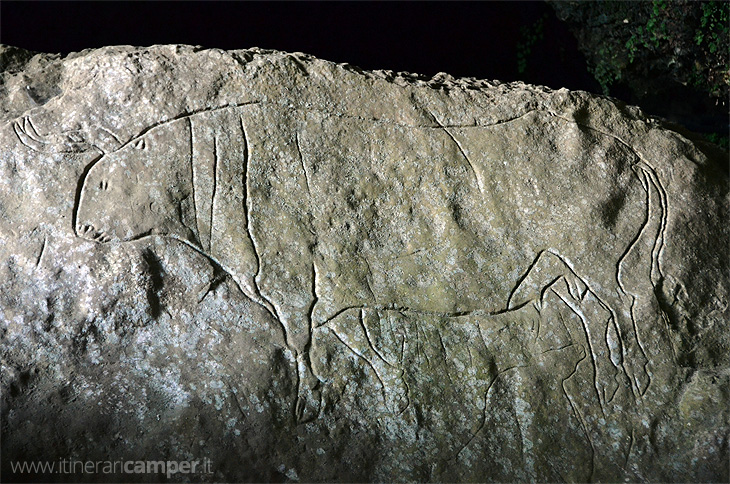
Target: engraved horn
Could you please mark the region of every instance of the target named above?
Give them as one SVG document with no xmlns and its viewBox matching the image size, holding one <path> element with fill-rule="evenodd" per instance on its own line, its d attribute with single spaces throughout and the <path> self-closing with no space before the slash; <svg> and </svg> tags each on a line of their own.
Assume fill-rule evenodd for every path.
<svg viewBox="0 0 730 484">
<path fill-rule="evenodd" d="M 13 123 L 13 127 L 16 135 L 22 144 L 35 151 L 42 153 L 52 154 L 59 153 L 78 153 L 87 151 L 94 149 L 101 151 L 98 147 L 86 141 L 81 131 L 77 130 L 67 131 L 57 134 L 50 134 L 44 135 L 40 134 L 29 117 L 26 116 L 20 120 Z"/>
</svg>

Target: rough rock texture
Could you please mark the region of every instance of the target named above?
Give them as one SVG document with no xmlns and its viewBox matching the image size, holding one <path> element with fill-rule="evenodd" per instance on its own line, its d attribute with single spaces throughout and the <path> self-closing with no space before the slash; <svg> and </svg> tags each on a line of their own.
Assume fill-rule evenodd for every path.
<svg viewBox="0 0 730 484">
<path fill-rule="evenodd" d="M 282 481 L 729 481 L 730 384 L 730 296 L 727 156 L 606 97 L 525 85 L 363 70 L 306 56 L 254 49 L 231 52 L 185 46 L 111 47 L 61 57 L 1 47 L 0 144 L 0 317 L 2 345 L 2 466 L 4 479 L 79 480 L 163 480 L 163 474 L 12 475 L 14 460 L 212 460 L 211 473 L 173 474 L 172 480 Z"/>
</svg>

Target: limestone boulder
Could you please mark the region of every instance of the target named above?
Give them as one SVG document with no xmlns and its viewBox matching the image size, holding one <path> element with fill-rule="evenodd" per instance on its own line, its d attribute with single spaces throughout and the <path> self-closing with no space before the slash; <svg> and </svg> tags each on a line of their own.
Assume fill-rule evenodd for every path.
<svg viewBox="0 0 730 484">
<path fill-rule="evenodd" d="M 727 481 L 730 476 L 730 314 L 728 154 L 686 132 L 605 96 L 514 83 L 364 70 L 300 54 L 254 49 L 231 51 L 176 45 L 144 48 L 117 46 L 60 56 L 0 46 L 0 353 L 2 368 L 2 471 L 13 480 L 351 481 Z M 17 462 L 199 461 L 196 470 L 130 472 L 125 469 L 21 474 Z"/>
</svg>

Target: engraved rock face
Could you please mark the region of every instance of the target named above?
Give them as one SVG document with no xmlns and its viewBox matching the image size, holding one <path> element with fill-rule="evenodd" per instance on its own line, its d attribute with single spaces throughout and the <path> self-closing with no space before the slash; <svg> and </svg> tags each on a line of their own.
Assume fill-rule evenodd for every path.
<svg viewBox="0 0 730 484">
<path fill-rule="evenodd" d="M 13 451 L 3 452 L 3 472 L 23 456 L 212 461 L 210 472 L 197 473 L 195 480 L 454 481 L 727 480 L 730 386 L 730 298 L 727 154 L 608 99 L 580 92 L 437 76 L 430 80 L 404 73 L 362 72 L 307 56 L 254 49 L 230 52 L 179 46 L 109 47 L 60 59 L 42 54 L 3 75 L 0 193 L 3 441 Z M 55 94 L 42 102 L 22 96 L 27 78 Z M 34 437 L 42 433 L 56 441 L 51 450 Z"/>
</svg>

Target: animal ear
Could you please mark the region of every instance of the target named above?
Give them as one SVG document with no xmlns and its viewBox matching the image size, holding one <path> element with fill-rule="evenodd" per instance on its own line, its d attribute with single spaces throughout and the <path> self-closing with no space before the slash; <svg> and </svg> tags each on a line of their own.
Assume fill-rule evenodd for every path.
<svg viewBox="0 0 730 484">
<path fill-rule="evenodd" d="M 89 151 L 93 149 L 103 151 L 92 144 L 86 141 L 83 132 L 79 130 L 66 131 L 56 134 L 43 135 L 38 132 L 30 117 L 26 116 L 20 120 L 13 123 L 13 127 L 16 135 L 22 144 L 37 152 L 52 154 L 57 153 L 79 153 Z"/>
</svg>

